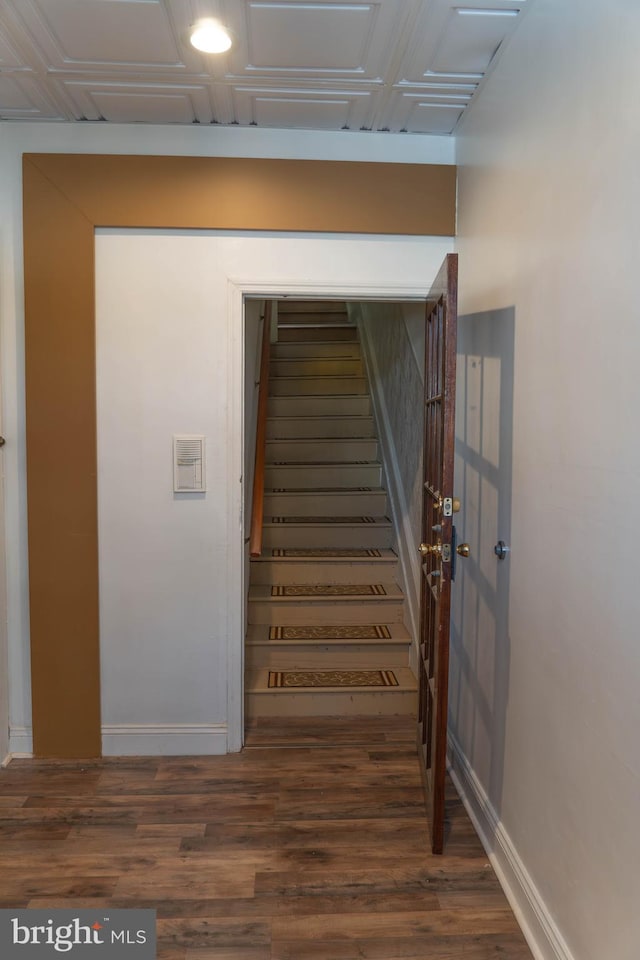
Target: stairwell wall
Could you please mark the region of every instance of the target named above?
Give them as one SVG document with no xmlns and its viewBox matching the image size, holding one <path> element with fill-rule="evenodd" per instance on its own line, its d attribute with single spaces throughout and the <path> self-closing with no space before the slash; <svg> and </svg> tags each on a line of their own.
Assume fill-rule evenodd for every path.
<svg viewBox="0 0 640 960">
<path fill-rule="evenodd" d="M 408 618 L 407 626 L 412 633 L 411 666 L 417 672 L 419 624 L 420 568 L 417 549 L 420 540 L 422 501 L 423 393 L 423 369 L 418 360 L 424 343 L 424 304 L 376 303 L 360 303 L 356 309 L 367 364 L 395 532 L 395 548 L 397 553 Z"/>
</svg>

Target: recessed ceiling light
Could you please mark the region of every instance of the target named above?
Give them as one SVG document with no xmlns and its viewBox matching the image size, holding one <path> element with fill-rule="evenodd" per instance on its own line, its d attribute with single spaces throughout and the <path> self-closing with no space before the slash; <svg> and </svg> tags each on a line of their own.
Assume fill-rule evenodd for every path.
<svg viewBox="0 0 640 960">
<path fill-rule="evenodd" d="M 232 42 L 231 36 L 226 28 L 219 21 L 209 18 L 198 21 L 191 32 L 190 41 L 195 48 L 206 53 L 222 53 L 230 49 Z"/>
</svg>

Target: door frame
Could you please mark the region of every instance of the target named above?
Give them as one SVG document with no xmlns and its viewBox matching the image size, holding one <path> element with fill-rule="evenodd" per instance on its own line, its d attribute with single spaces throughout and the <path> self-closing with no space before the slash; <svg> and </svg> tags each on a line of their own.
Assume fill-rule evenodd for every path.
<svg viewBox="0 0 640 960">
<path fill-rule="evenodd" d="M 410 301 L 425 303 L 428 289 L 425 283 L 339 284 L 316 282 L 303 283 L 293 280 L 289 282 L 250 279 L 228 278 L 228 311 L 230 334 L 230 362 L 233 381 L 230 408 L 229 435 L 232 439 L 230 458 L 235 475 L 243 476 L 245 439 L 245 373 L 244 356 L 246 329 L 244 319 L 244 297 L 267 299 L 286 297 L 303 299 L 389 302 Z M 228 507 L 229 541 L 232 546 L 229 568 L 230 574 L 227 586 L 232 620 L 228 634 L 227 665 L 227 739 L 229 753 L 239 750 L 244 742 L 244 639 L 246 635 L 245 602 L 248 586 L 245 577 L 244 553 L 246 530 L 250 522 L 250 516 L 245 517 L 238 537 L 235 518 L 244 514 L 244 483 L 232 486 Z M 241 371 L 241 376 L 236 379 L 236 371 Z"/>
</svg>

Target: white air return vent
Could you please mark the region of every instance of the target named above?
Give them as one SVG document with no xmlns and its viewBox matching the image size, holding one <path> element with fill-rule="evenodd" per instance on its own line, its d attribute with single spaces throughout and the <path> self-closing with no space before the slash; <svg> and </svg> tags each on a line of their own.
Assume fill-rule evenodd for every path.
<svg viewBox="0 0 640 960">
<path fill-rule="evenodd" d="M 174 435 L 173 440 L 174 468 L 174 492 L 181 493 L 189 493 L 202 492 L 206 491 L 205 480 L 205 437 L 201 435 Z"/>
</svg>

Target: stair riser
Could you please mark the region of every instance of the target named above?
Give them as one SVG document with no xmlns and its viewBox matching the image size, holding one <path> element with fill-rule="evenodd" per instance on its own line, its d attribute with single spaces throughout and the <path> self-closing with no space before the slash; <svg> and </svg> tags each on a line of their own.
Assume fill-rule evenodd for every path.
<svg viewBox="0 0 640 960">
<path fill-rule="evenodd" d="M 358 516 L 371 516 L 375 517 L 387 515 L 387 499 L 385 491 L 357 492 L 350 493 L 269 493 L 265 494 L 265 516 L 323 516 L 327 517 Z"/>
<path fill-rule="evenodd" d="M 387 688 L 382 692 L 360 691 L 356 687 L 341 691 L 319 692 L 315 689 L 309 692 L 283 693 L 279 690 L 277 696 L 249 693 L 245 699 L 245 710 L 249 718 L 273 716 L 306 716 L 415 715 L 417 706 L 417 696 L 415 692 Z"/>
<path fill-rule="evenodd" d="M 324 315 L 337 313 L 342 314 L 347 312 L 346 301 L 338 299 L 333 300 L 317 299 L 305 299 L 288 297 L 278 302 L 278 315 L 285 317 L 291 313 L 320 313 Z"/>
<path fill-rule="evenodd" d="M 267 465 L 265 469 L 265 489 L 282 489 L 347 488 L 354 488 L 362 486 L 379 487 L 381 482 L 381 467 L 376 464 L 349 465 L 341 464 L 331 465 L 322 464 L 312 466 L 283 466 Z"/>
<path fill-rule="evenodd" d="M 292 625 L 303 626 L 310 624 L 321 625 L 333 625 L 383 623 L 400 623 L 403 619 L 403 601 L 395 596 L 391 598 L 362 598 L 358 601 L 343 602 L 338 598 L 332 598 L 331 602 L 294 601 L 275 598 L 249 601 L 249 623 L 282 626 Z"/>
<path fill-rule="evenodd" d="M 397 582 L 397 560 L 349 562 L 317 562 L 311 561 L 297 562 L 293 559 L 275 559 L 269 560 L 262 560 L 252 563 L 251 572 L 251 582 L 257 584 L 272 584 L 276 585 L 293 584 L 363 584 Z"/>
<path fill-rule="evenodd" d="M 268 417 L 314 416 L 318 417 L 345 416 L 369 416 L 371 412 L 371 403 L 369 395 L 331 396 L 316 395 L 312 396 L 270 397 L 268 404 Z"/>
<path fill-rule="evenodd" d="M 406 667 L 408 660 L 408 645 L 395 645 L 387 644 L 375 647 L 364 645 L 327 646 L 283 647 L 276 644 L 255 646 L 248 644 L 246 648 L 246 663 L 249 668 L 265 668 L 273 670 L 285 670 L 306 669 L 321 670 L 330 665 L 332 669 L 356 670 L 373 669 L 387 669 L 395 667 Z"/>
<path fill-rule="evenodd" d="M 341 341 L 337 342 L 323 341 L 316 342 L 308 341 L 300 341 L 302 342 L 276 343 L 271 346 L 271 356 L 273 360 L 291 358 L 320 357 L 345 358 L 358 359 L 362 356 L 359 341 Z"/>
<path fill-rule="evenodd" d="M 373 438 L 375 434 L 374 422 L 372 417 L 336 417 L 332 418 L 322 417 L 294 417 L 290 418 L 272 418 L 267 421 L 267 439 L 316 438 L 328 437 L 333 439 L 344 438 Z"/>
<path fill-rule="evenodd" d="M 305 326 L 318 327 L 328 325 L 332 326 L 337 325 L 351 326 L 347 313 L 301 313 L 291 312 L 279 316 L 278 326 L 279 330 L 294 326 L 307 327 Z"/>
<path fill-rule="evenodd" d="M 319 326 L 299 327 L 278 325 L 278 342 L 325 341 L 358 341 L 358 330 L 354 326 L 325 324 Z"/>
<path fill-rule="evenodd" d="M 318 377 L 333 376 L 356 376 L 361 377 L 363 373 L 362 361 L 358 359 L 328 358 L 315 358 L 283 359 L 275 359 L 270 362 L 270 377 L 305 377 L 314 376 Z"/>
<path fill-rule="evenodd" d="M 338 376 L 314 377 L 281 377 L 270 381 L 269 388 L 269 397 L 280 396 L 363 395 L 367 395 L 367 380 L 363 377 L 342 377 Z"/>
<path fill-rule="evenodd" d="M 342 462 L 373 461 L 378 458 L 378 445 L 375 439 L 329 439 L 315 438 L 307 440 L 302 439 L 292 440 L 271 440 L 266 443 L 265 454 L 267 463 L 273 463 L 285 461 L 299 462 L 304 461 L 312 463 L 344 461 Z"/>
<path fill-rule="evenodd" d="M 318 524 L 311 526 L 298 527 L 291 524 L 279 524 L 272 526 L 265 526 L 263 534 L 263 549 L 285 548 L 388 548 L 392 545 L 393 533 L 391 528 L 387 526 L 379 528 L 372 524 L 360 524 L 356 526 L 339 525 L 324 527 Z"/>
</svg>

